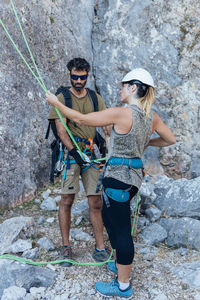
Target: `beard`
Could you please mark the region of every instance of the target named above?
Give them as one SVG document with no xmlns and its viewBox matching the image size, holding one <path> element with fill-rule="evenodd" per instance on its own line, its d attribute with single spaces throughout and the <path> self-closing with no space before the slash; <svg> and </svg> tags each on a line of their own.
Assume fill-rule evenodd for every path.
<svg viewBox="0 0 200 300">
<path fill-rule="evenodd" d="M 71 79 L 71 84 L 74 89 L 78 92 L 81 92 L 84 88 L 86 84 L 86 80 L 84 83 L 74 83 L 73 79 L 72 81 Z"/>
</svg>

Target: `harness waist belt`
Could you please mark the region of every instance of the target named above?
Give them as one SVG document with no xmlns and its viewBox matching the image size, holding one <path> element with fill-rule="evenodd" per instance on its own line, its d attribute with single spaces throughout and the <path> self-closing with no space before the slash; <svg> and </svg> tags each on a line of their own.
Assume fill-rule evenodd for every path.
<svg viewBox="0 0 200 300">
<path fill-rule="evenodd" d="M 131 168 L 138 169 L 143 168 L 143 164 L 141 159 L 139 158 L 124 158 L 116 157 L 112 157 L 108 160 L 107 165 L 125 165 L 130 167 Z"/>
<path fill-rule="evenodd" d="M 86 144 L 86 145 L 90 145 L 90 141 L 87 139 L 82 138 L 77 136 L 74 136 L 75 141 L 78 143 L 78 142 L 82 142 Z M 91 139 L 94 141 L 92 142 L 96 142 L 95 138 Z"/>
</svg>

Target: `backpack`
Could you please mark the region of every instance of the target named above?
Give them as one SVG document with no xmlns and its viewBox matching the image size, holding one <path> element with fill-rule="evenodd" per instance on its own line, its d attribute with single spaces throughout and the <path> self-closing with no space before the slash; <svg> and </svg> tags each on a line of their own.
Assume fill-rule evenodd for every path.
<svg viewBox="0 0 200 300">
<path fill-rule="evenodd" d="M 51 129 L 55 138 L 51 144 L 51 152 L 52 150 L 51 159 L 50 181 L 50 182 L 54 184 L 54 177 L 58 177 L 60 174 L 64 166 L 64 162 L 63 160 L 65 147 L 58 136 L 56 127 L 55 120 L 50 120 L 48 126 L 46 134 L 45 139 L 48 139 L 50 130 Z M 69 107 L 70 108 L 72 108 L 72 100 L 70 91 L 70 87 L 68 87 L 60 86 L 57 90 L 55 94 L 56 95 L 62 93 L 63 97 L 64 97 L 65 105 Z M 96 129 L 96 132 L 95 141 L 99 149 L 102 156 L 103 157 L 105 156 L 106 152 L 106 144 L 104 139 L 98 131 Z M 93 112 L 98 111 L 98 99 L 96 93 L 92 90 L 88 88 L 87 87 L 87 91 L 91 101 L 93 105 Z"/>
</svg>

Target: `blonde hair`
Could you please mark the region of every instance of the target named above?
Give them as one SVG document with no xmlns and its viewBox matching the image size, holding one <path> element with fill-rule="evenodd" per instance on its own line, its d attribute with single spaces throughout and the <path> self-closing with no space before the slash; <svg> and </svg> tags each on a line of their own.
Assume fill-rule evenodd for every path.
<svg viewBox="0 0 200 300">
<path fill-rule="evenodd" d="M 145 96 L 138 99 L 140 102 L 142 106 L 142 108 L 146 114 L 146 115 L 148 118 L 151 110 L 151 106 L 154 100 L 154 88 L 150 86 L 149 86 L 148 90 Z"/>
</svg>

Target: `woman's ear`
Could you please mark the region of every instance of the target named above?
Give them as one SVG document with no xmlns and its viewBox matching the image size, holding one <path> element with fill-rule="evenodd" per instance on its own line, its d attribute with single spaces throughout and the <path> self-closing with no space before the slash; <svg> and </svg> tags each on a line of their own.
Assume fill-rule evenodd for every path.
<svg viewBox="0 0 200 300">
<path fill-rule="evenodd" d="M 137 90 L 137 88 L 136 84 L 134 84 L 130 86 L 131 88 L 130 90 L 132 94 L 133 93 Z"/>
</svg>

